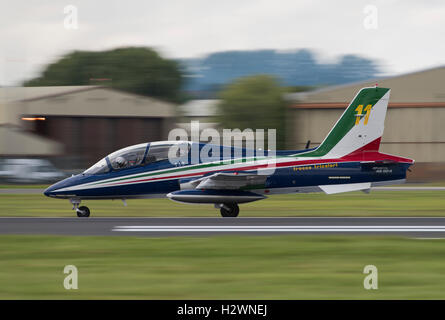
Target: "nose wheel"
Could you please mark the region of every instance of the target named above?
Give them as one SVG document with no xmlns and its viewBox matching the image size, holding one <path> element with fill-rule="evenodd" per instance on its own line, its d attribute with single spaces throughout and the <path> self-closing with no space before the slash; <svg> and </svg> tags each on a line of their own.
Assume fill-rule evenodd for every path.
<svg viewBox="0 0 445 320">
<path fill-rule="evenodd" d="M 79 207 L 81 200 L 79 199 L 70 199 L 70 201 L 73 206 L 73 208 L 71 209 L 76 210 L 76 212 L 78 217 L 89 217 L 90 215 L 90 211 L 88 207 L 86 206 L 81 206 Z"/>
<path fill-rule="evenodd" d="M 89 208 L 85 206 L 82 206 L 78 208 L 77 207 L 76 212 L 78 217 L 88 217 L 90 216 L 90 212 Z"/>
</svg>

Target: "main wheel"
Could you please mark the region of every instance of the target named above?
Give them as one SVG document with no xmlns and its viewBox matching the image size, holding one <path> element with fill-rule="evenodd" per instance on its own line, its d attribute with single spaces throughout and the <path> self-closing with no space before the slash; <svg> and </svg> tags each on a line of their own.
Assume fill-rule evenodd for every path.
<svg viewBox="0 0 445 320">
<path fill-rule="evenodd" d="M 224 206 L 220 208 L 220 212 L 223 218 L 224 217 L 237 217 L 239 213 L 239 207 L 237 203 L 230 203 L 228 204 L 224 204 Z"/>
<path fill-rule="evenodd" d="M 90 216 L 90 212 L 89 208 L 85 206 L 83 206 L 79 207 L 76 211 L 77 211 L 77 216 L 80 217 L 88 217 Z"/>
</svg>

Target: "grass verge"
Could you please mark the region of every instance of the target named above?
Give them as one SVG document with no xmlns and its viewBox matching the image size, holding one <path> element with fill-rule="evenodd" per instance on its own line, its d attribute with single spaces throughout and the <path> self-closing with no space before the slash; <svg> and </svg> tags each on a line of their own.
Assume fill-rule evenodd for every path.
<svg viewBox="0 0 445 320">
<path fill-rule="evenodd" d="M 49 185 L 28 184 L 0 184 L 0 189 L 45 189 L 49 187 Z"/>
<path fill-rule="evenodd" d="M 0 299 L 263 299 L 445 299 L 445 278 L 442 273 L 445 262 L 445 240 L 422 240 L 387 237 L 314 236 L 272 236 L 256 237 L 236 236 L 147 238 L 125 237 L 73 237 L 51 236 L 0 236 Z M 363 285 L 363 267 L 370 264 L 378 267 L 378 290 L 364 290 Z M 78 268 L 79 290 L 64 290 L 64 265 L 74 265 Z"/>
<path fill-rule="evenodd" d="M 268 199 L 240 206 L 240 216 L 244 217 L 253 216 L 445 216 L 445 193 L 441 191 L 378 191 L 367 194 L 359 192 L 334 195 L 316 194 L 297 194 L 272 196 Z M 124 207 L 120 200 L 99 200 L 83 201 L 82 205 L 90 206 L 92 217 L 111 216 L 219 216 L 219 212 L 210 205 L 195 205 L 181 204 L 165 199 L 149 199 L 145 200 L 128 200 L 128 206 Z M 76 216 L 67 200 L 51 199 L 39 194 L 0 194 L 0 216 Z"/>
</svg>

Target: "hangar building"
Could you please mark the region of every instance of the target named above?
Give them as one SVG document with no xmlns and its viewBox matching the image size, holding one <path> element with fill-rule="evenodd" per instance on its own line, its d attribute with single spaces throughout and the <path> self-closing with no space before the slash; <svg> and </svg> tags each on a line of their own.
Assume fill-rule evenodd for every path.
<svg viewBox="0 0 445 320">
<path fill-rule="evenodd" d="M 133 144 L 150 141 L 166 139 L 168 131 L 174 123 L 176 105 L 148 97 L 126 93 L 102 86 L 59 86 L 57 87 L 26 87 L 0 88 L 0 156 L 16 157 L 21 156 L 48 157 L 53 156 L 59 166 L 81 168 L 86 167 L 112 151 Z"/>
</svg>

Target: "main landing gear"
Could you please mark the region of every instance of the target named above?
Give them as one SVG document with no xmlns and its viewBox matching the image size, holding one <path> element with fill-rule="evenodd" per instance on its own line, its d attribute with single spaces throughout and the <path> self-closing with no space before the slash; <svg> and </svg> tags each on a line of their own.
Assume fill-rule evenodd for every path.
<svg viewBox="0 0 445 320">
<path fill-rule="evenodd" d="M 79 208 L 79 205 L 81 201 L 80 199 L 70 199 L 71 204 L 72 202 L 73 208 L 71 209 L 76 210 L 76 212 L 78 217 L 89 217 L 90 215 L 90 211 L 88 207 L 86 206 L 80 206 Z"/>
<path fill-rule="evenodd" d="M 222 203 L 224 204 L 219 204 L 215 205 L 215 207 L 220 208 L 220 212 L 222 217 L 237 217 L 239 213 L 239 207 L 237 203 Z"/>
</svg>

